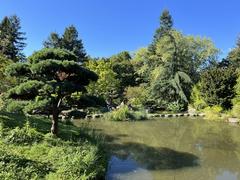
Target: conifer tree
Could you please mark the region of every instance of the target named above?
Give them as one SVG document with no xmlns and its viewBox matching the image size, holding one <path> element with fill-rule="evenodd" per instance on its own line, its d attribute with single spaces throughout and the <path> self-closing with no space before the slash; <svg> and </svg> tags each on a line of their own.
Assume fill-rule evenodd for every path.
<svg viewBox="0 0 240 180">
<path fill-rule="evenodd" d="M 82 62 L 84 61 L 86 57 L 86 53 L 81 39 L 79 39 L 78 32 L 76 28 L 72 25 L 66 28 L 65 29 L 64 34 L 61 36 L 55 32 L 50 34 L 49 38 L 44 43 L 44 47 L 49 48 L 57 48 L 66 49 L 72 52 L 77 56 L 78 62 Z"/>
<path fill-rule="evenodd" d="M 6 17 L 4 17 L 0 24 L 0 53 L 10 59 L 16 62 L 24 59 L 24 55 L 23 55 L 22 51 L 26 45 L 24 41 L 26 38 L 24 37 L 25 33 L 20 31 L 21 29 L 20 20 L 15 14 L 14 16 Z"/>
<path fill-rule="evenodd" d="M 58 49 L 43 49 L 43 50 L 36 52 L 28 58 L 28 62 L 24 63 L 15 63 L 8 67 L 6 71 L 7 74 L 12 77 L 13 76 L 20 78 L 21 83 L 8 91 L 7 97 L 12 99 L 28 101 L 28 102 L 24 110 L 26 112 L 31 113 L 35 110 L 42 111 L 48 111 L 52 116 L 52 122 L 51 133 L 56 134 L 58 133 L 58 117 L 62 110 L 71 107 L 75 104 L 70 104 L 66 107 L 65 102 L 70 98 L 73 93 L 78 92 L 86 91 L 85 87 L 92 81 L 96 81 L 98 77 L 95 73 L 84 68 L 77 62 L 77 57 L 72 53 L 66 50 Z"/>
</svg>

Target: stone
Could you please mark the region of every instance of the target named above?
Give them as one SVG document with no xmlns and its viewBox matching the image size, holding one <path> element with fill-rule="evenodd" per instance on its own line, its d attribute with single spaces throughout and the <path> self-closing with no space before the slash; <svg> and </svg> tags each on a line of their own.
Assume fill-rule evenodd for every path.
<svg viewBox="0 0 240 180">
<path fill-rule="evenodd" d="M 239 123 L 240 121 L 238 118 L 228 118 L 228 122 L 233 123 Z"/>
</svg>

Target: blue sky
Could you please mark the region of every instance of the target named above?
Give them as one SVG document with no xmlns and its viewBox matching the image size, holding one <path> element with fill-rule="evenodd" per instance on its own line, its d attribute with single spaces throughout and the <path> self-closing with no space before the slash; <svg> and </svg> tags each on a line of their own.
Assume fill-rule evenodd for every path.
<svg viewBox="0 0 240 180">
<path fill-rule="evenodd" d="M 145 0 L 37 0 L 0 0 L 0 19 L 6 16 L 15 14 L 21 18 L 22 26 L 22 30 L 26 32 L 27 40 L 27 46 L 24 51 L 29 56 L 34 50 L 38 50 L 42 48 L 42 42 L 47 39 L 50 32 L 54 32 L 62 33 L 65 27 L 72 24 L 77 27 L 80 36 L 84 43 L 85 48 L 88 54 L 95 57 L 109 56 L 124 50 L 132 52 L 139 48 L 147 46 L 151 41 L 155 30 L 159 25 L 159 17 L 163 9 L 169 9 L 173 17 L 175 28 L 188 35 L 199 35 L 203 37 L 208 37 L 213 40 L 217 47 L 223 51 L 221 58 L 226 55 L 230 48 L 234 47 L 237 37 L 240 32 L 240 9 L 240 0 L 200 0 Z"/>
</svg>

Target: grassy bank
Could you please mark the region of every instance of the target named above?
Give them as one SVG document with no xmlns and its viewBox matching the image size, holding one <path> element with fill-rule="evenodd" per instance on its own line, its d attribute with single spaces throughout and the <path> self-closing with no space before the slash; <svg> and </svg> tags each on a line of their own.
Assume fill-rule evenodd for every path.
<svg viewBox="0 0 240 180">
<path fill-rule="evenodd" d="M 70 125 L 60 124 L 60 133 L 58 138 L 52 136 L 49 132 L 51 125 L 49 119 L 41 117 L 26 117 L 22 115 L 0 112 L 0 179 L 104 179 L 104 176 L 107 163 L 106 154 L 103 149 L 100 141 L 96 136 L 89 133 L 84 128 L 80 128 Z"/>
</svg>

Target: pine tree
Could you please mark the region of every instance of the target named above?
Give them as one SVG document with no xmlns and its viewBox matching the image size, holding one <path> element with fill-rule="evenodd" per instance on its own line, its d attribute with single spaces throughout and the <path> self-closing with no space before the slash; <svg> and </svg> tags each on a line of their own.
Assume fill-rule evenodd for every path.
<svg viewBox="0 0 240 180">
<path fill-rule="evenodd" d="M 96 81 L 98 77 L 95 73 L 84 68 L 80 64 L 76 62 L 77 58 L 74 54 L 66 50 L 58 49 L 43 49 L 43 50 L 36 52 L 28 58 L 28 62 L 24 63 L 15 63 L 11 65 L 7 68 L 6 73 L 11 77 L 18 77 L 21 83 L 8 91 L 7 97 L 13 99 L 20 101 L 21 100 L 27 101 L 24 111 L 31 114 L 35 111 L 48 111 L 52 116 L 52 126 L 51 131 L 54 135 L 58 133 L 58 117 L 62 110 L 71 108 L 75 105 L 73 103 L 66 105 L 66 101 L 70 98 L 73 93 L 78 92 L 86 91 L 85 87 L 92 81 Z"/>
<path fill-rule="evenodd" d="M 160 38 L 169 33 L 172 29 L 173 25 L 173 21 L 172 17 L 169 12 L 168 10 L 164 10 L 161 15 L 160 18 L 160 27 L 156 30 L 153 40 L 152 44 L 149 46 L 149 50 L 150 52 L 154 52 L 155 51 L 155 47 L 156 43 Z"/>
<path fill-rule="evenodd" d="M 78 62 L 83 62 L 86 58 L 86 53 L 81 39 L 79 39 L 77 30 L 73 25 L 66 28 L 63 35 L 61 37 L 59 34 L 55 33 L 51 33 L 47 41 L 44 42 L 44 47 L 49 48 L 57 48 L 66 49 L 72 52 L 77 56 Z"/>
<path fill-rule="evenodd" d="M 24 55 L 23 55 L 22 51 L 26 45 L 27 44 L 23 41 L 27 38 L 24 37 L 25 33 L 20 31 L 21 27 L 20 23 L 20 19 L 15 15 L 14 16 L 8 17 L 4 17 L 1 23 L 0 24 L 0 53 L 4 55 L 8 58 L 16 62 L 24 59 Z"/>
</svg>

